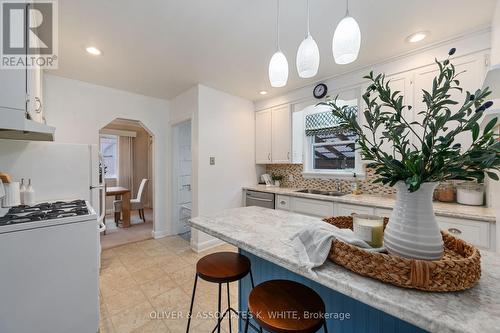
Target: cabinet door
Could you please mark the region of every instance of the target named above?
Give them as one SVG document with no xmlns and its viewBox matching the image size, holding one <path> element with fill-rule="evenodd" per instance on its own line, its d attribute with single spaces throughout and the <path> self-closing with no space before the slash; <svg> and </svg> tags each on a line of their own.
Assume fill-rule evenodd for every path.
<svg viewBox="0 0 500 333">
<path fill-rule="evenodd" d="M 286 210 L 286 211 L 290 210 L 290 197 L 288 196 L 278 195 L 276 196 L 275 209 L 280 210 Z"/>
<path fill-rule="evenodd" d="M 390 76 L 385 79 L 389 81 L 389 85 L 393 92 L 399 91 L 402 96 L 404 100 L 403 105 L 413 105 L 411 86 L 411 73 L 405 73 L 405 74 Z M 388 154 L 395 156 L 397 159 L 400 158 L 400 154 L 394 151 L 392 142 L 385 140 L 381 147 L 381 150 Z M 413 112 L 405 109 L 404 115 L 410 124 L 413 120 Z M 381 126 L 376 133 L 376 137 L 377 141 L 380 140 L 383 131 L 385 131 L 385 127 Z M 360 112 L 359 118 L 361 123 L 365 126 L 366 122 L 363 112 Z M 386 112 L 394 112 L 394 109 L 385 106 L 380 109 Z M 363 99 L 362 104 L 362 110 L 364 111 L 367 106 Z M 363 87 L 362 92 L 364 94 L 369 84 L 365 84 Z M 367 137 L 371 138 L 371 132 L 369 132 Z M 365 130 L 368 132 L 368 129 Z"/>
<path fill-rule="evenodd" d="M 371 215 L 374 213 L 374 209 L 372 207 L 355 205 L 346 204 L 338 203 L 340 204 L 336 204 L 335 211 L 335 215 L 338 216 L 349 216 L 354 213 L 359 214 L 364 214 Z"/>
<path fill-rule="evenodd" d="M 324 201 L 312 199 L 293 197 L 291 200 L 291 210 L 297 213 L 315 217 L 321 217 L 321 218 L 333 216 L 334 208 L 334 203 L 329 201 Z"/>
<path fill-rule="evenodd" d="M 26 70 L 18 69 L 4 69 L 0 71 L 0 108 L 16 109 L 23 113 L 26 109 Z"/>
<path fill-rule="evenodd" d="M 32 120 L 43 123 L 42 86 L 42 69 L 37 68 L 27 70 L 27 110 Z"/>
<path fill-rule="evenodd" d="M 471 221 L 447 217 L 438 216 L 436 219 L 441 229 L 445 230 L 449 232 L 453 235 L 464 240 L 465 241 L 479 247 L 489 249 L 490 247 L 490 226 L 488 222 L 476 221 Z"/>
<path fill-rule="evenodd" d="M 256 129 L 255 134 L 256 132 L 256 164 L 267 164 L 271 163 L 272 135 L 272 110 L 266 110 L 264 111 L 260 111 L 256 113 L 256 124 L 255 122 Z"/>
<path fill-rule="evenodd" d="M 476 54 L 471 56 L 466 56 L 454 59 L 452 61 L 456 68 L 456 72 L 462 72 L 458 77 L 463 92 L 456 90 L 450 90 L 450 98 L 460 103 L 450 107 L 452 114 L 459 109 L 465 98 L 466 91 L 474 92 L 481 87 L 486 68 L 484 54 Z M 415 71 L 414 82 L 414 112 L 416 121 L 422 122 L 424 115 L 416 115 L 421 111 L 426 110 L 426 106 L 422 99 L 422 90 L 432 91 L 432 83 L 435 76 L 438 75 L 439 70 L 437 65 L 434 64 Z M 456 137 L 456 143 L 462 143 L 462 149 L 467 149 L 472 144 L 471 132 L 465 132 Z M 450 122 L 449 130 L 457 127 L 459 122 Z M 424 133 L 419 126 L 415 126 L 417 132 L 420 136 Z M 419 147 L 418 140 L 414 140 L 415 144 Z"/>
<path fill-rule="evenodd" d="M 291 116 L 290 107 L 287 105 L 281 107 L 273 108 L 272 113 L 272 163 L 291 163 Z"/>
<path fill-rule="evenodd" d="M 303 164 L 303 158 L 304 136 L 305 136 L 304 131 L 304 110 L 292 112 L 292 164 Z"/>
</svg>

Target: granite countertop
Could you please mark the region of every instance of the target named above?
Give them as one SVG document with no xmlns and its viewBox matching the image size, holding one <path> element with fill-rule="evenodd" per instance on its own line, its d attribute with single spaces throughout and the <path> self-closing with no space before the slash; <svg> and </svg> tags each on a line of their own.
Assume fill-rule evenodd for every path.
<svg viewBox="0 0 500 333">
<path fill-rule="evenodd" d="M 273 193 L 277 194 L 314 199 L 319 200 L 336 202 L 375 207 L 389 209 L 393 209 L 395 202 L 395 196 L 385 196 L 370 194 L 364 194 L 358 195 L 348 194 L 343 196 L 337 197 L 297 192 L 300 188 L 267 187 L 264 185 L 251 186 L 243 187 L 244 190 L 250 190 Z M 485 221 L 495 223 L 496 217 L 494 209 L 481 206 L 470 206 L 453 203 L 434 202 L 434 210 L 436 215 L 480 221 Z"/>
<path fill-rule="evenodd" d="M 401 288 L 380 282 L 376 280 L 355 274 L 329 261 L 316 270 L 316 276 L 306 270 L 301 266 L 289 241 L 290 237 L 302 228 L 319 219 L 289 212 L 258 207 L 246 207 L 226 210 L 211 216 L 202 216 L 194 218 L 189 221 L 190 226 L 256 255 L 262 258 L 364 303 L 431 332 L 478 332 L 482 333 L 497 332 L 500 326 L 500 257 L 492 252 L 482 251 L 482 278 L 476 286 L 466 291 L 450 293 L 432 293 Z"/>
</svg>

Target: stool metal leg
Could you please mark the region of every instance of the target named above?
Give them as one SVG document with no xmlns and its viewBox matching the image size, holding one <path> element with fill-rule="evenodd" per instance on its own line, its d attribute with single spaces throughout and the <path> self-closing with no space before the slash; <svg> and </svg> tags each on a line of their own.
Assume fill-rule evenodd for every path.
<svg viewBox="0 0 500 333">
<path fill-rule="evenodd" d="M 324 326 L 323 325 L 324 329 L 324 333 L 328 333 L 327 327 L 327 323 L 325 318 L 323 322 Z"/>
<path fill-rule="evenodd" d="M 244 333 L 248 333 L 249 321 L 250 320 L 248 312 L 247 312 L 245 324 Z"/>
<path fill-rule="evenodd" d="M 255 286 L 252 272 L 250 269 L 250 277 L 251 281 L 252 289 L 256 287 Z"/>
<path fill-rule="evenodd" d="M 256 287 L 255 286 L 253 276 L 251 268 L 250 270 L 250 277 L 251 281 L 252 289 Z M 248 329 L 249 319 L 249 317 L 247 313 L 247 318 L 245 332 L 246 333 Z M 262 327 L 259 326 L 259 332 L 262 333 L 263 333 Z M 253 326 L 251 327 L 255 329 L 255 326 L 251 325 Z"/>
<path fill-rule="evenodd" d="M 195 278 L 193 289 L 191 303 L 188 317 L 188 321 L 187 326 L 186 333 L 189 333 L 190 324 L 192 313 L 194 302 L 196 289 L 198 276 L 196 273 Z"/>
<path fill-rule="evenodd" d="M 227 295 L 228 305 L 228 309 L 231 309 L 230 298 L 230 287 L 228 282 L 227 284 Z M 229 317 L 229 333 L 232 333 L 232 314 L 230 310 L 228 311 Z"/>
<path fill-rule="evenodd" d="M 219 283 L 218 298 L 218 323 L 217 332 L 220 333 L 221 328 L 220 327 L 221 322 L 222 318 L 220 318 L 221 314 L 221 293 L 222 285 L 223 284 Z"/>
</svg>

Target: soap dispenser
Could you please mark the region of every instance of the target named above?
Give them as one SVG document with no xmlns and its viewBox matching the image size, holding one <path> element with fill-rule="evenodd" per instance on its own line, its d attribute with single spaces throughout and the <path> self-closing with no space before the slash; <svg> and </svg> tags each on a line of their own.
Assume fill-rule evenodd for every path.
<svg viewBox="0 0 500 333">
<path fill-rule="evenodd" d="M 20 190 L 20 202 L 22 205 L 26 205 L 25 200 L 26 189 L 27 189 L 24 182 L 24 178 L 21 179 Z"/>
<path fill-rule="evenodd" d="M 24 199 L 25 202 L 23 203 L 26 205 L 31 206 L 35 204 L 35 192 L 33 188 L 31 183 L 31 179 L 29 179 L 28 185 L 25 192 Z"/>
</svg>

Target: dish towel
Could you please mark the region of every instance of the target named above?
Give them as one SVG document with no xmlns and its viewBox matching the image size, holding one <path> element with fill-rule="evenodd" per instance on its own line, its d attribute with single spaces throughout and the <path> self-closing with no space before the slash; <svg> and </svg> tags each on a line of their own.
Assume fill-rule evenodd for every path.
<svg viewBox="0 0 500 333">
<path fill-rule="evenodd" d="M 337 239 L 356 246 L 364 248 L 372 248 L 366 242 L 356 237 L 353 231 L 349 229 L 341 229 L 322 221 L 317 223 L 307 226 L 291 237 L 292 244 L 299 257 L 300 264 L 310 272 L 315 274 L 312 269 L 323 265 L 327 258 L 333 241 Z"/>
</svg>

